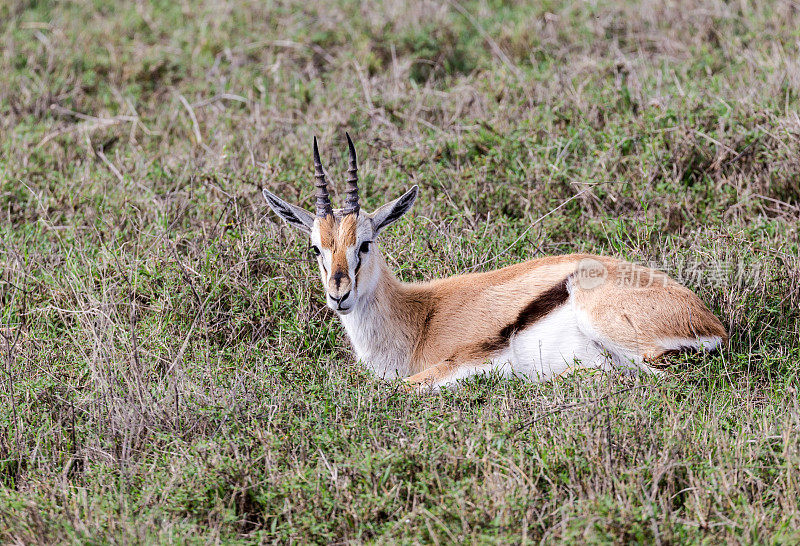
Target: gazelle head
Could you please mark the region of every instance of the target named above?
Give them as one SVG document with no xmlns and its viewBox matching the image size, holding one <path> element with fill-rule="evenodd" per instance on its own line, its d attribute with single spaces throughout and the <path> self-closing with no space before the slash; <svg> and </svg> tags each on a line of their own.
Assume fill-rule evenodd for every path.
<svg viewBox="0 0 800 546">
<path fill-rule="evenodd" d="M 418 187 L 414 186 L 400 197 L 380 207 L 372 213 L 362 212 L 359 202 L 356 151 L 348 133 L 349 161 L 345 206 L 341 209 L 332 209 L 325 172 L 320 159 L 316 137 L 313 143 L 316 195 L 316 215 L 284 201 L 264 188 L 263 194 L 271 209 L 290 225 L 309 235 L 313 251 L 316 256 L 328 306 L 340 314 L 348 314 L 361 302 L 369 298 L 374 290 L 381 272 L 382 260 L 373 243 L 379 233 L 410 210 L 417 196 Z"/>
</svg>

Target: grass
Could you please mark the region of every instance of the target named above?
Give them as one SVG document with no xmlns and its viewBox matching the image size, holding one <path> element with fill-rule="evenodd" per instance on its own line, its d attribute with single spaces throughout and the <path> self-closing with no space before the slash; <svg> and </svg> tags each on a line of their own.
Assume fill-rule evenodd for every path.
<svg viewBox="0 0 800 546">
<path fill-rule="evenodd" d="M 792 2 L 738 3 L 516 2 L 255 2 L 12 2 L 0 10 L 0 287 L 0 541 L 10 542 L 384 542 L 793 543 L 800 540 L 800 319 L 800 153 L 798 11 Z M 546 254 L 591 251 L 658 266 L 695 290 L 732 332 L 730 344 L 720 355 L 679 359 L 664 378 L 576 375 L 543 385 L 486 377 L 434 396 L 407 394 L 394 384 L 375 380 L 355 362 L 342 328 L 324 304 L 306 241 L 269 213 L 259 194 L 262 187 L 312 208 L 311 136 L 318 134 L 336 192 L 343 191 L 344 129 L 353 133 L 362 161 L 362 202 L 370 210 L 416 182 L 423 190 L 414 212 L 382 238 L 387 260 L 405 281 L 497 267 Z"/>
</svg>

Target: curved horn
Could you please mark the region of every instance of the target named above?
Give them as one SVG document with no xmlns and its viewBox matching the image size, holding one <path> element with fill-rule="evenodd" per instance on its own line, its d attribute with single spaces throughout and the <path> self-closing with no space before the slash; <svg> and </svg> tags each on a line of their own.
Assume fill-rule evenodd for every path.
<svg viewBox="0 0 800 546">
<path fill-rule="evenodd" d="M 313 138 L 313 147 L 315 174 L 316 198 L 316 212 L 317 216 L 323 218 L 333 213 L 331 202 L 327 186 L 326 176 L 321 163 L 316 136 Z"/>
<path fill-rule="evenodd" d="M 346 190 L 346 197 L 344 209 L 344 214 L 358 214 L 360 209 L 358 192 L 357 159 L 356 152 L 350 136 L 346 131 L 346 135 L 349 151 L 349 167 L 347 171 L 348 175 Z"/>
</svg>

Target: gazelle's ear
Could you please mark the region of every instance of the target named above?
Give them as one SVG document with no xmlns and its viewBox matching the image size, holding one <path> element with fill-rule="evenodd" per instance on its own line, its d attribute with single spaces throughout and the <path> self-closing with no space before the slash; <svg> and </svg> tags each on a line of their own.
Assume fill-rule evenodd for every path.
<svg viewBox="0 0 800 546">
<path fill-rule="evenodd" d="M 397 199 L 382 206 L 371 214 L 374 230 L 378 233 L 386 227 L 396 221 L 409 211 L 416 199 L 418 192 L 418 186 L 414 185 L 410 190 Z"/>
<path fill-rule="evenodd" d="M 263 193 L 264 197 L 272 210 L 292 226 L 299 229 L 307 234 L 310 234 L 314 223 L 314 216 L 309 212 L 297 206 L 289 204 L 264 188 Z"/>
</svg>

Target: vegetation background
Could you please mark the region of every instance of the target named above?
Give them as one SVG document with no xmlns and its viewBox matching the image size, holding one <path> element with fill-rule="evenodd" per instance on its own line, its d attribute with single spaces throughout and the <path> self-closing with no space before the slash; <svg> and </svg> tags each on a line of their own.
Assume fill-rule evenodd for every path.
<svg viewBox="0 0 800 546">
<path fill-rule="evenodd" d="M 9 0 L 0 5 L 0 537 L 3 543 L 291 542 L 676 542 L 795 543 L 800 540 L 799 255 L 800 181 L 800 4 L 794 1 L 422 1 L 33 1 Z M 542 385 L 486 377 L 433 396 L 404 393 L 396 384 L 375 380 L 355 362 L 343 330 L 324 303 L 306 241 L 266 210 L 260 187 L 312 208 L 311 135 L 318 135 L 336 192 L 343 190 L 346 129 L 357 139 L 365 207 L 372 209 L 416 182 L 423 190 L 414 212 L 383 237 L 384 252 L 401 279 L 411 281 L 492 268 L 546 254 L 591 251 L 657 266 L 692 287 L 722 319 L 732 335 L 728 349 L 713 357 L 682 358 L 664 378 L 576 375 Z"/>
</svg>

